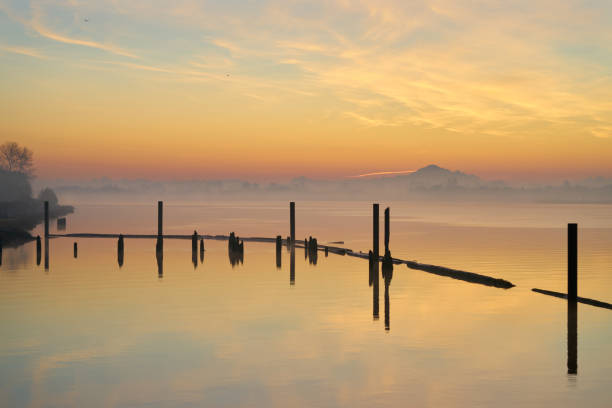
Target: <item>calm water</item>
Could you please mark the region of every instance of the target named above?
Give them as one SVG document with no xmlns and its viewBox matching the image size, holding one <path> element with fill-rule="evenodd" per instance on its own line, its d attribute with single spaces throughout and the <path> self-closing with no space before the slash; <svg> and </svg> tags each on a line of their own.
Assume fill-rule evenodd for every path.
<svg viewBox="0 0 612 408">
<path fill-rule="evenodd" d="M 303 249 L 296 249 L 294 275 L 290 270 L 290 253 L 283 248 L 281 269 L 276 268 L 274 245 L 245 242 L 244 265 L 230 266 L 226 242 L 207 241 L 204 261 L 193 268 L 190 241 L 165 240 L 162 277 L 159 273 L 152 240 L 126 240 L 124 266 L 118 267 L 115 239 L 78 239 L 78 259 L 73 258 L 73 239 L 53 239 L 50 243 L 50 270 L 36 265 L 35 243 L 4 251 L 0 275 L 0 405 L 8 407 L 81 407 L 392 406 L 568 406 L 609 407 L 612 399 L 612 311 L 579 304 L 577 315 L 577 375 L 568 374 L 568 309 L 565 301 L 531 292 L 533 287 L 564 292 L 566 285 L 566 222 L 579 222 L 579 295 L 612 303 L 612 206 L 564 205 L 415 205 L 392 202 L 391 250 L 394 256 L 500 277 L 518 285 L 509 290 L 485 287 L 396 266 L 386 295 L 382 277 L 377 295 L 369 284 L 366 260 L 319 253 L 316 267 L 305 259 Z M 226 234 L 233 230 L 242 236 L 288 236 L 288 203 L 216 203 L 204 206 L 166 204 L 165 233 Z M 370 203 L 297 202 L 297 237 L 316 236 L 320 243 L 343 240 L 348 248 L 367 251 L 371 246 L 371 207 Z M 68 232 L 156 233 L 156 204 L 142 206 L 80 206 L 68 220 Z"/>
</svg>

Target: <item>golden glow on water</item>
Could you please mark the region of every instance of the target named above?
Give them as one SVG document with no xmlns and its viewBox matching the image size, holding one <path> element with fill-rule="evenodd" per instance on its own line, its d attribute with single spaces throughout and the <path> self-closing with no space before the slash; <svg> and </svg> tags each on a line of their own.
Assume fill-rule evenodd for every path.
<svg viewBox="0 0 612 408">
<path fill-rule="evenodd" d="M 579 402 L 602 408 L 607 402 L 610 361 L 610 311 L 580 305 L 578 315 L 578 380 L 567 376 L 566 302 L 530 292 L 532 286 L 561 291 L 565 283 L 563 229 L 478 227 L 392 222 L 391 246 L 393 254 L 505 278 L 518 285 L 510 291 L 475 285 L 396 266 L 389 289 L 390 331 L 384 329 L 385 306 L 383 278 L 379 278 L 379 320 L 373 319 L 373 287 L 369 286 L 366 260 L 320 253 L 317 266 L 309 265 L 301 248 L 296 250 L 295 284 L 290 285 L 289 252 L 282 248 L 282 269 L 275 269 L 274 245 L 246 242 L 244 265 L 230 267 L 226 242 L 207 241 L 204 262 L 193 268 L 189 241 L 165 240 L 162 278 L 158 276 L 153 240 L 125 240 L 125 264 L 118 268 L 115 239 L 78 239 L 78 259 L 72 257 L 72 239 L 52 239 L 49 271 L 35 265 L 35 247 L 32 243 L 18 249 L 5 249 L 0 275 L 0 314 L 4 329 L 0 347 L 1 398 L 15 406 L 175 406 L 179 405 L 336 406 L 396 406 L 407 401 L 416 406 L 574 406 Z M 215 206 L 185 207 L 167 205 L 167 231 L 224 233 L 220 225 L 241 225 L 240 235 L 275 235 L 287 230 L 287 203 L 263 204 L 226 206 L 225 215 L 235 221 L 218 220 Z M 323 242 L 344 238 L 353 249 L 367 249 L 371 221 L 365 204 L 297 203 L 298 236 L 312 233 Z M 612 284 L 610 276 L 612 229 L 583 229 L 580 238 L 580 294 L 609 302 Z M 97 223 L 106 223 L 108 230 L 121 224 L 129 232 L 143 231 L 156 214 L 139 207 L 84 208 L 68 219 L 69 231 L 98 229 Z M 344 213 L 341 230 L 319 214 L 332 208 Z M 398 204 L 392 207 L 392 219 L 408 216 Z M 188 222 L 201 213 L 200 221 Z"/>
</svg>

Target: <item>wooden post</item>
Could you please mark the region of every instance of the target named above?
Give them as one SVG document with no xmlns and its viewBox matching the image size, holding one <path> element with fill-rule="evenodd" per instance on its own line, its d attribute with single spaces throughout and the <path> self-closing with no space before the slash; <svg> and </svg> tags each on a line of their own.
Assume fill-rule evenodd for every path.
<svg viewBox="0 0 612 408">
<path fill-rule="evenodd" d="M 384 223 L 385 221 L 384 228 L 385 228 L 384 233 L 384 235 L 385 255 L 389 252 L 389 248 L 390 228 L 390 209 L 388 206 L 385 210 L 384 215 L 385 218 Z"/>
<path fill-rule="evenodd" d="M 44 236 L 47 237 L 49 236 L 49 203 L 50 202 L 46 201 L 44 203 Z"/>
<path fill-rule="evenodd" d="M 295 202 L 290 202 L 290 231 L 291 245 L 294 245 L 295 241 Z"/>
<path fill-rule="evenodd" d="M 373 204 L 373 249 L 372 247 L 375 263 L 377 263 L 379 259 L 379 204 Z"/>
<path fill-rule="evenodd" d="M 568 300 L 577 301 L 577 223 L 569 223 L 568 226 Z"/>
<path fill-rule="evenodd" d="M 73 246 L 74 258 L 77 258 L 78 252 L 77 242 L 74 242 Z"/>
<path fill-rule="evenodd" d="M 158 201 L 158 235 L 160 238 L 163 234 L 163 201 Z"/>
</svg>

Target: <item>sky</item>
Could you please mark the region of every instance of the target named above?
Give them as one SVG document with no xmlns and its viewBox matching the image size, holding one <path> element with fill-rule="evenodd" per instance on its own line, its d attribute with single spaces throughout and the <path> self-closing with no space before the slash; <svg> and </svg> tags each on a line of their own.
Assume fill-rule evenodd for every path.
<svg viewBox="0 0 612 408">
<path fill-rule="evenodd" d="M 332 180 L 368 173 L 414 170 L 432 163 L 485 177 L 530 180 L 612 175 L 612 2 L 605 0 L 427 1 L 265 0 L 237 1 L 155 0 L 0 0 L 0 141 L 17 141 L 33 150 L 38 178 L 110 177 L 115 178 L 284 180 L 299 176 Z"/>
</svg>

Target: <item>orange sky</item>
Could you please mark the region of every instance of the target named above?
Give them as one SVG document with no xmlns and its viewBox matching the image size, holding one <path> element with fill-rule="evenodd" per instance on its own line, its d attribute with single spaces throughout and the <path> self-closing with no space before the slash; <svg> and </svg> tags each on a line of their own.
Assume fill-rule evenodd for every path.
<svg viewBox="0 0 612 408">
<path fill-rule="evenodd" d="M 0 141 L 14 140 L 33 149 L 39 178 L 82 178 L 99 177 L 287 179 L 302 175 L 317 178 L 338 178 L 373 172 L 415 169 L 432 163 L 490 178 L 529 179 L 568 178 L 595 175 L 612 176 L 612 60 L 612 30 L 608 24 L 612 9 L 606 2 L 570 2 L 561 6 L 554 2 L 491 2 L 475 8 L 451 1 L 381 2 L 295 2 L 259 1 L 240 6 L 187 1 L 142 3 L 96 0 L 85 5 L 61 1 L 0 2 L 0 112 Z"/>
</svg>

